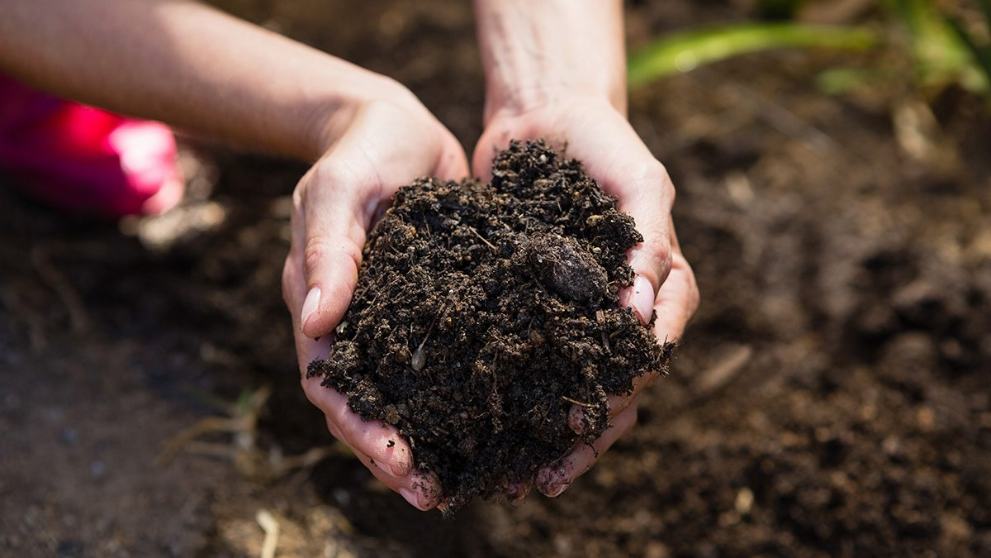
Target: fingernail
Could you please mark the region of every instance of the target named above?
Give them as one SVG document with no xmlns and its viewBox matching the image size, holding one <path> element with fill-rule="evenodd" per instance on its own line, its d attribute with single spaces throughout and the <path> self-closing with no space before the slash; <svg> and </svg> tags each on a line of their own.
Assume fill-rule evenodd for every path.
<svg viewBox="0 0 991 558">
<path fill-rule="evenodd" d="M 401 488 L 398 492 L 409 504 L 413 506 L 422 511 L 426 511 L 427 508 L 421 504 L 419 496 L 417 492 L 412 489 L 408 488 Z"/>
<path fill-rule="evenodd" d="M 309 291 L 304 301 L 301 313 L 301 320 L 300 324 L 301 328 L 304 328 L 310 317 L 315 313 L 319 306 L 321 295 L 321 291 L 319 287 L 312 287 Z"/>
<path fill-rule="evenodd" d="M 566 474 L 557 467 L 550 467 L 540 471 L 537 476 L 536 483 L 539 491 L 546 496 L 553 498 L 558 496 L 566 490 L 570 484 Z"/>
<path fill-rule="evenodd" d="M 633 308 L 642 323 L 648 324 L 653 314 L 653 309 L 655 297 L 651 283 L 644 276 L 637 274 L 631 288 L 632 292 L 629 298 L 629 306 Z"/>
<path fill-rule="evenodd" d="M 428 510 L 436 506 L 442 499 L 443 495 L 440 486 L 440 482 L 436 475 L 432 473 L 425 473 L 420 470 L 411 474 L 409 484 L 410 488 L 416 492 L 419 509 Z"/>
<path fill-rule="evenodd" d="M 563 493 L 570 485 L 569 483 L 560 483 L 555 485 L 550 486 L 544 493 L 547 497 L 553 498 L 557 497 Z"/>
</svg>

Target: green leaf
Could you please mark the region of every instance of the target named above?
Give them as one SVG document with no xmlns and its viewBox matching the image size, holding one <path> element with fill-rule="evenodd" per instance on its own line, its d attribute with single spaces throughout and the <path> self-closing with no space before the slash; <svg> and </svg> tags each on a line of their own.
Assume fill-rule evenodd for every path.
<svg viewBox="0 0 991 558">
<path fill-rule="evenodd" d="M 981 51 L 964 29 L 943 13 L 932 0 L 897 0 L 894 4 L 895 11 L 910 33 L 912 53 L 918 81 L 924 87 L 940 90 L 950 84 L 957 83 L 969 90 L 977 92 L 987 92 L 988 81 L 981 60 Z"/>
<path fill-rule="evenodd" d="M 772 49 L 789 48 L 824 48 L 854 50 L 865 50 L 873 47 L 879 38 L 872 30 L 856 27 L 796 24 L 792 23 L 745 23 L 674 33 L 656 40 L 632 55 L 629 60 L 628 75 L 630 84 L 635 86 L 666 76 L 689 71 L 699 66 L 739 55 Z"/>
<path fill-rule="evenodd" d="M 879 81 L 884 77 L 881 71 L 874 69 L 850 68 L 832 68 L 819 73 L 816 77 L 816 83 L 819 89 L 828 95 L 839 95 L 861 87 L 868 86 Z"/>
<path fill-rule="evenodd" d="M 971 35 L 966 30 L 961 22 L 955 18 L 947 17 L 947 23 L 970 53 L 974 62 L 982 71 L 987 81 L 991 84 L 991 51 L 986 47 L 979 46 Z"/>
</svg>

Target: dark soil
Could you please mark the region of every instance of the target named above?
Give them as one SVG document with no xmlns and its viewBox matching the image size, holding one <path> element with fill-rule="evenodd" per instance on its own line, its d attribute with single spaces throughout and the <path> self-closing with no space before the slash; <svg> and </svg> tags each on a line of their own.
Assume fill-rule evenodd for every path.
<svg viewBox="0 0 991 558">
<path fill-rule="evenodd" d="M 259 557 L 265 535 L 255 519 L 259 509 L 269 510 L 279 523 L 278 557 L 732 557 L 991 556 L 991 157 L 991 120 L 983 100 L 953 89 L 934 100 L 940 129 L 929 145 L 954 151 L 956 159 L 939 164 L 900 143 L 891 109 L 911 95 L 912 66 L 883 55 L 793 51 L 755 54 L 695 70 L 630 92 L 630 122 L 670 173 L 679 192 L 673 215 L 685 256 L 695 269 L 703 299 L 663 383 L 640 393 L 638 424 L 557 500 L 533 494 L 514 507 L 477 499 L 450 519 L 417 511 L 382 486 L 358 460 L 340 451 L 311 466 L 259 476 L 253 468 L 332 444 L 321 415 L 301 394 L 290 322 L 280 294 L 281 270 L 288 249 L 292 187 L 306 169 L 300 165 L 199 148 L 209 170 L 191 183 L 190 217 L 206 198 L 223 210 L 223 218 L 155 249 L 117 227 L 73 220 L 16 196 L 0 175 L 0 555 L 23 557 Z M 411 88 L 470 149 L 482 131 L 483 89 L 470 3 L 460 0 L 355 2 L 346 0 L 213 0 L 225 9 L 397 79 Z M 670 0 L 626 3 L 630 52 L 663 32 L 754 17 L 754 2 Z M 252 437 L 214 432 L 199 439 L 231 448 L 231 459 L 190 446 L 169 463 L 155 459 L 169 439 L 202 419 L 227 416 L 206 398 L 230 401 L 267 384 L 273 389 Z M 826 96 L 815 84 L 819 71 L 853 65 L 883 69 L 888 78 L 850 96 Z M 886 26 L 875 13 L 853 23 Z"/>
<path fill-rule="evenodd" d="M 369 236 L 354 299 L 338 330 L 332 354 L 325 360 L 311 363 L 308 374 L 325 376 L 324 384 L 347 393 L 350 407 L 363 417 L 392 423 L 410 442 L 418 468 L 438 475 L 449 510 L 459 508 L 476 495 L 491 496 L 505 491 L 508 485 L 531 482 L 539 468 L 560 458 L 577 443 L 591 442 L 608 427 L 607 394 L 629 394 L 633 379 L 648 372 L 665 372 L 671 345 L 662 348 L 629 308 L 620 309 L 618 291 L 632 283 L 633 271 L 625 262 L 627 251 L 642 240 L 633 223 L 582 169 L 579 162 L 561 157 L 542 142 L 514 143 L 494 160 L 492 185 L 467 180 L 461 183 L 422 179 L 402 189 Z M 576 404 L 584 408 L 586 423 L 581 437 L 568 424 L 569 410 Z"/>
</svg>

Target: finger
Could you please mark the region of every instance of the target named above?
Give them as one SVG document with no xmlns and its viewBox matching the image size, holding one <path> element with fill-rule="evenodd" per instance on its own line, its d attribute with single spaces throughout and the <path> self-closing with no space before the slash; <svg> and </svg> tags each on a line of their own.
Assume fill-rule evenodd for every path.
<svg viewBox="0 0 991 558">
<path fill-rule="evenodd" d="M 632 285 L 621 290 L 619 294 L 620 307 L 633 309 L 635 315 L 640 322 L 645 325 L 649 323 L 653 316 L 653 303 L 655 299 L 655 290 L 649 279 L 645 276 L 636 272 L 637 268 L 634 268 L 635 275 Z M 632 260 L 632 252 L 628 257 Z"/>
<path fill-rule="evenodd" d="M 688 322 L 698 308 L 700 295 L 694 275 L 689 264 L 682 254 L 672 224 L 670 236 L 673 242 L 672 268 L 656 299 L 654 310 L 657 316 L 654 329 L 655 336 L 663 343 L 676 342 L 680 339 Z M 624 395 L 610 395 L 607 400 L 609 418 L 616 416 L 632 404 L 641 390 L 653 383 L 660 376 L 656 370 L 633 379 L 632 393 Z M 584 408 L 574 405 L 570 410 L 568 419 L 569 425 L 576 433 L 584 434 L 591 423 Z"/>
<path fill-rule="evenodd" d="M 370 175 L 354 165 L 346 147 L 340 151 L 336 151 L 313 167 L 304 179 L 305 185 L 298 189 L 297 201 L 298 211 L 303 223 L 302 255 L 306 293 L 300 312 L 300 322 L 303 333 L 313 339 L 329 334 L 344 315 L 357 281 L 366 226 L 372 212 L 371 201 L 377 197 L 374 172 Z"/>
<path fill-rule="evenodd" d="M 317 377 L 303 379 L 303 387 L 307 397 L 313 404 L 323 411 L 328 422 L 333 424 L 339 434 L 339 438 L 353 448 L 367 455 L 394 476 L 401 477 L 409 476 L 412 469 L 412 455 L 410 447 L 395 428 L 380 421 L 366 421 L 353 412 L 347 405 L 347 398 L 337 390 L 321 385 L 322 378 Z"/>
<path fill-rule="evenodd" d="M 391 489 L 399 493 L 412 505 L 423 510 L 431 509 L 439 502 L 441 492 L 439 482 L 434 475 L 413 471 L 411 449 L 395 428 L 378 421 L 364 421 L 347 406 L 346 398 L 335 390 L 321 385 L 322 377 L 301 378 L 304 392 L 309 400 L 324 413 L 328 429 L 334 437 L 349 447 L 379 480 Z M 325 358 L 329 353 L 330 339 L 326 337 L 318 341 L 297 333 L 297 349 L 301 365 L 305 368 L 306 364 L 314 359 Z"/>
<path fill-rule="evenodd" d="M 377 479 L 389 488 L 400 495 L 411 505 L 422 511 L 427 511 L 437 506 L 440 501 L 439 492 L 424 487 L 437 485 L 435 477 L 419 473 L 406 477 L 399 478 L 378 467 L 374 459 L 352 448 L 353 453 L 359 460 L 371 473 Z"/>
<path fill-rule="evenodd" d="M 350 452 L 379 480 L 392 490 L 397 491 L 406 486 L 408 480 L 403 477 L 397 477 L 385 469 L 372 458 L 360 451 L 350 446 L 340 430 L 333 421 L 325 418 L 325 423 L 330 434 L 340 443 L 347 447 Z"/>
<path fill-rule="evenodd" d="M 637 229 L 644 239 L 629 251 L 628 260 L 635 273 L 633 284 L 620 294 L 621 305 L 635 310 L 642 323 L 649 323 L 652 317 L 656 296 L 667 277 L 671 267 L 672 255 L 670 233 L 670 213 L 674 197 L 674 189 L 663 166 L 652 159 L 645 169 L 626 178 L 627 189 L 619 198 L 619 209 L 632 216 Z"/>
<path fill-rule="evenodd" d="M 655 335 L 661 342 L 676 342 L 680 340 L 687 324 L 698 308 L 700 301 L 700 293 L 692 269 L 678 247 L 676 234 L 672 225 L 670 235 L 674 243 L 671 272 L 658 293 L 655 304 L 655 310 L 658 316 L 654 326 Z"/>
<path fill-rule="evenodd" d="M 331 435 L 341 443 L 348 447 L 376 476 L 391 489 L 397 491 L 408 486 L 409 480 L 406 476 L 398 476 L 386 468 L 383 463 L 376 460 L 372 457 L 352 447 L 333 421 L 326 419 L 326 425 Z"/>
<path fill-rule="evenodd" d="M 607 430 L 590 445 L 581 443 L 574 448 L 570 453 L 553 464 L 543 468 L 538 472 L 535 482 L 537 489 L 543 494 L 549 497 L 556 497 L 562 493 L 580 476 L 589 470 L 596 460 L 615 443 L 618 439 L 635 425 L 637 418 L 637 409 L 634 404 L 618 415 Z"/>
<path fill-rule="evenodd" d="M 650 321 L 656 295 L 670 270 L 671 262 L 670 215 L 675 196 L 674 186 L 665 168 L 642 142 L 630 124 L 618 113 L 610 113 L 611 117 L 580 121 L 582 142 L 569 143 L 569 155 L 583 162 L 587 171 L 599 184 L 604 191 L 617 199 L 619 209 L 634 218 L 636 229 L 644 239 L 629 251 L 628 260 L 635 273 L 633 284 L 620 293 L 621 305 L 633 308 L 643 324 Z M 581 119 L 581 115 L 574 115 L 572 119 Z"/>
<path fill-rule="evenodd" d="M 348 446 L 351 451 L 376 478 L 392 490 L 398 493 L 412 505 L 424 511 L 440 505 L 439 481 L 434 475 L 417 472 L 406 476 L 396 476 L 386 469 L 382 467 L 381 463 L 366 454 L 355 449 L 347 444 L 346 440 L 334 422 L 328 419 L 326 423 L 331 434 L 342 443 Z"/>
<path fill-rule="evenodd" d="M 444 139 L 440 158 L 435 169 L 431 174 L 443 180 L 451 180 L 458 181 L 465 178 L 469 175 L 469 168 L 467 158 L 461 145 L 452 133 L 446 132 Z"/>
<path fill-rule="evenodd" d="M 628 408 L 636 399 L 641 390 L 652 384 L 659 376 L 658 372 L 650 371 L 640 376 L 634 377 L 632 381 L 632 389 L 629 394 L 617 395 L 608 395 L 607 400 L 607 416 L 612 419 Z M 568 424 L 576 434 L 586 434 L 593 423 L 593 417 L 589 415 L 589 410 L 579 405 L 573 405 L 569 411 Z"/>
<path fill-rule="evenodd" d="M 398 431 L 379 422 L 366 422 L 349 410 L 343 395 L 336 391 L 321 385 L 322 379 L 318 377 L 307 378 L 301 378 L 304 392 L 309 400 L 324 412 L 328 429 L 334 437 L 349 447 L 357 455 L 366 456 L 365 465 L 376 464 L 369 469 L 389 487 L 397 491 L 406 490 L 404 497 L 412 504 L 430 503 L 430 488 L 435 493 L 439 492 L 439 483 L 433 482 L 431 477 L 423 479 L 410 474 L 412 458 L 408 443 L 400 437 Z M 298 252 L 291 252 L 285 266 L 283 276 L 283 291 L 290 308 L 300 308 L 294 302 L 302 298 L 306 285 L 297 279 L 302 275 Z M 300 334 L 297 326 L 295 338 L 301 370 L 305 370 L 308 363 L 316 359 L 326 358 L 330 351 L 330 336 L 317 341 Z M 299 311 L 292 312 L 294 324 L 298 326 Z M 414 484 L 422 488 L 418 491 L 412 488 Z"/>
<path fill-rule="evenodd" d="M 655 299 L 653 310 L 657 318 L 654 329 L 655 337 L 662 343 L 676 343 L 681 337 L 688 322 L 698 308 L 700 295 L 694 275 L 690 266 L 681 251 L 673 224 L 669 222 L 669 238 L 671 242 L 672 250 L 671 268 Z M 616 416 L 634 402 L 641 390 L 650 385 L 660 376 L 659 371 L 651 371 L 634 379 L 632 392 L 627 395 L 612 395 L 607 401 L 610 417 Z"/>
<path fill-rule="evenodd" d="M 509 501 L 515 504 L 523 501 L 530 492 L 533 486 L 533 482 L 515 482 L 509 484 L 506 488 L 506 495 Z"/>
<path fill-rule="evenodd" d="M 305 377 L 309 364 L 314 361 L 324 359 L 329 355 L 332 340 L 332 336 L 325 336 L 319 339 L 312 339 L 302 334 L 299 326 L 302 301 L 305 296 L 306 286 L 303 279 L 302 258 L 294 247 L 287 257 L 283 269 L 282 282 L 283 296 L 290 313 L 292 320 L 297 359 L 301 375 Z M 294 230 L 293 236 L 298 235 Z M 300 231 L 299 236 L 303 236 Z"/>
<path fill-rule="evenodd" d="M 435 474 L 429 472 L 415 471 L 408 478 L 408 485 L 398 491 L 406 500 L 422 511 L 426 511 L 432 509 L 441 505 L 443 498 L 439 480 Z"/>
</svg>

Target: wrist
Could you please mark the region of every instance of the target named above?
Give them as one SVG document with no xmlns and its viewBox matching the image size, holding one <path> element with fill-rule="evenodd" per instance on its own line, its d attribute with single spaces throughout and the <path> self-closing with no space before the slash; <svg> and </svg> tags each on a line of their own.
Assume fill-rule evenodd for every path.
<svg viewBox="0 0 991 558">
<path fill-rule="evenodd" d="M 501 86 L 487 88 L 484 118 L 485 125 L 497 118 L 518 117 L 551 107 L 557 107 L 588 103 L 602 103 L 625 115 L 626 111 L 626 87 L 618 87 L 603 83 L 597 84 L 592 83 L 574 84 L 563 80 L 553 83 L 545 81 L 516 85 L 512 88 Z"/>
<path fill-rule="evenodd" d="M 574 97 L 605 99 L 624 115 L 626 108 L 626 73 L 621 2 L 614 0 L 543 0 L 534 4 L 529 0 L 475 0 L 479 40 L 487 85 L 485 116 L 486 123 L 496 115 L 519 115 Z"/>
<path fill-rule="evenodd" d="M 389 77 L 355 67 L 355 72 L 343 80 L 337 79 L 328 84 L 328 93 L 322 102 L 318 103 L 312 113 L 304 116 L 308 125 L 306 156 L 308 160 L 314 161 L 327 153 L 340 138 L 345 134 L 362 110 L 370 104 L 378 102 L 385 102 L 400 106 L 419 106 L 419 102 L 407 88 Z"/>
</svg>

